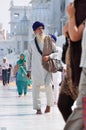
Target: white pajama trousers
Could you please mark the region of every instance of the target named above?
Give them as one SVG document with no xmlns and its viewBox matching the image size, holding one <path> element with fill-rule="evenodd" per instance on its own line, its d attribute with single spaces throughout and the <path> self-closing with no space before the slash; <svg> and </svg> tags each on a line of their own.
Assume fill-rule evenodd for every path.
<svg viewBox="0 0 86 130">
<path fill-rule="evenodd" d="M 54 104 L 53 98 L 52 85 L 52 75 L 51 74 L 47 74 L 46 78 L 45 79 L 45 85 L 44 83 L 46 94 L 46 105 L 51 106 Z M 33 109 L 37 109 L 35 110 L 40 109 L 41 109 L 41 105 L 40 92 L 40 83 L 39 85 L 35 82 L 32 81 L 32 88 L 33 102 Z M 40 80 L 39 78 L 38 80 Z"/>
</svg>

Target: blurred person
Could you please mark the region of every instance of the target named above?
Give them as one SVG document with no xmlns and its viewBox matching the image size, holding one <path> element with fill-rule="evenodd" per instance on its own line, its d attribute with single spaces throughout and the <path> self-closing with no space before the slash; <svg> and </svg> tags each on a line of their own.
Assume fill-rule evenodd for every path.
<svg viewBox="0 0 86 130">
<path fill-rule="evenodd" d="M 68 46 L 66 54 L 66 64 L 67 66 L 66 71 L 66 75 L 64 81 L 62 83 L 61 89 L 58 102 L 58 107 L 65 121 L 68 119 L 72 112 L 72 107 L 75 101 L 78 96 L 78 89 L 79 83 L 81 72 L 82 69 L 80 68 L 79 63 L 80 65 L 81 51 L 81 45 L 82 37 L 84 26 L 84 21 L 86 17 L 86 11 L 83 13 L 79 12 L 82 10 L 86 8 L 86 1 L 84 0 L 75 0 L 74 3 L 70 3 L 67 8 L 68 17 L 68 21 L 64 27 L 63 30 L 63 32 L 66 38 L 69 34 L 69 39 Z"/>
<path fill-rule="evenodd" d="M 2 79 L 3 85 L 4 87 L 7 83 L 7 79 L 8 73 L 7 74 L 8 70 L 9 64 L 6 57 L 4 57 L 3 60 L 3 62 L 1 66 L 2 68 Z"/>
<path fill-rule="evenodd" d="M 83 102 L 83 98 L 86 97 L 86 80 L 85 82 L 86 76 L 85 77 L 86 69 L 86 65 L 85 61 L 86 55 L 85 56 L 86 51 L 85 53 L 86 49 L 85 51 L 86 36 L 86 28 L 84 31 L 85 35 L 84 33 L 84 39 L 82 41 L 82 50 L 81 61 L 80 66 L 82 67 L 82 71 L 80 79 L 79 88 L 79 92 L 78 97 L 76 101 L 76 106 L 74 110 L 70 116 L 69 117 L 65 126 L 64 130 L 74 130 L 75 129 L 82 130 L 86 129 L 84 127 L 84 115 L 85 117 L 84 113 Z"/>
<path fill-rule="evenodd" d="M 21 52 L 20 56 L 19 60 L 18 60 L 14 69 L 14 73 L 16 76 L 16 83 L 19 97 L 20 97 L 24 94 L 25 96 L 27 93 L 28 80 L 27 76 L 26 67 L 26 57 L 23 52 L 22 54 Z"/>
<path fill-rule="evenodd" d="M 36 114 L 42 114 L 41 107 L 40 90 L 40 86 L 44 85 L 45 86 L 46 94 L 46 104 L 45 113 L 46 113 L 50 112 L 51 108 L 52 104 L 53 106 L 53 101 L 52 84 L 52 73 L 51 73 L 47 71 L 43 68 L 42 61 L 46 61 L 50 58 L 53 58 L 55 54 L 56 50 L 56 48 L 55 44 L 52 45 L 53 49 L 52 47 L 54 53 L 52 53 L 49 55 L 42 57 L 42 56 L 38 51 L 36 45 L 36 41 L 39 46 L 41 51 L 43 51 L 44 42 L 45 38 L 46 37 L 48 42 L 48 38 L 46 36 L 46 34 L 44 32 L 45 27 L 44 23 L 40 22 L 41 21 L 37 21 L 33 23 L 32 28 L 35 35 L 35 39 L 33 40 L 31 44 L 29 44 L 28 53 L 29 68 L 27 69 L 31 69 L 31 73 L 32 87 L 33 104 L 33 109 L 37 110 L 36 111 Z M 52 39 L 49 37 L 51 41 L 52 43 Z"/>
<path fill-rule="evenodd" d="M 61 80 L 61 72 L 59 71 L 55 72 L 57 73 L 52 73 L 53 78 L 54 92 L 54 104 L 57 104 L 58 97 L 59 91 L 59 84 Z M 55 58 L 56 59 L 59 61 L 61 61 L 62 49 L 58 46 L 56 45 L 57 50 L 58 52 L 58 53 Z M 50 35 L 54 43 L 56 44 L 57 41 L 57 39 L 55 35 L 53 34 Z"/>
<path fill-rule="evenodd" d="M 84 108 L 85 110 L 84 105 L 85 105 L 84 103 L 84 99 L 86 96 L 86 74 L 85 76 L 86 72 L 86 59 L 85 61 L 86 57 L 86 46 L 85 48 L 86 44 L 86 20 L 83 21 L 82 21 L 79 27 L 76 26 L 76 22 L 75 25 L 79 33 L 81 33 L 82 43 L 82 51 L 81 56 L 80 67 L 82 68 L 81 77 L 80 75 L 79 89 L 79 93 L 78 97 L 76 101 L 76 106 L 74 110 L 68 119 L 66 124 L 64 128 L 64 130 L 77 130 L 75 129 L 80 130 L 85 130 L 86 128 L 86 124 L 85 126 L 86 122 L 86 119 L 84 113 L 85 115 L 84 110 L 85 112 Z M 86 19 L 86 1 L 82 0 L 81 2 L 80 0 L 80 5 L 83 5 L 80 7 L 84 7 L 83 8 L 85 12 L 84 11 L 85 19 Z M 74 16 L 73 20 L 76 21 Z M 78 32 L 77 35 L 79 35 Z"/>
<path fill-rule="evenodd" d="M 11 75 L 12 65 L 10 63 L 8 68 L 7 75 L 7 82 L 9 85 Z"/>
</svg>

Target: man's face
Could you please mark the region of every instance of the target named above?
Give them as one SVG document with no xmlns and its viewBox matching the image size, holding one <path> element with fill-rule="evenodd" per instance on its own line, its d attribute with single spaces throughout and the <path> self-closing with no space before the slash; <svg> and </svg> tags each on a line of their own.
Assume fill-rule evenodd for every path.
<svg viewBox="0 0 86 130">
<path fill-rule="evenodd" d="M 42 26 L 39 27 L 34 31 L 35 35 L 40 35 L 41 36 L 43 34 L 44 30 Z"/>
<path fill-rule="evenodd" d="M 36 36 L 40 43 L 43 43 L 45 35 L 44 32 L 44 28 L 41 26 L 37 28 L 34 32 Z"/>
</svg>

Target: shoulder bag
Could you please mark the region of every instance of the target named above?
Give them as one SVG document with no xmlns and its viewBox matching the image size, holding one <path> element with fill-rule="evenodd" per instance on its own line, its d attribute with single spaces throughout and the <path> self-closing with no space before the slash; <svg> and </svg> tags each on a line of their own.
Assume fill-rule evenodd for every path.
<svg viewBox="0 0 86 130">
<path fill-rule="evenodd" d="M 46 36 L 44 41 L 44 45 L 43 52 L 41 51 L 37 42 L 37 40 L 35 37 L 35 42 L 38 52 L 43 56 L 44 56 L 48 55 L 52 53 L 52 45 L 51 38 L 48 36 Z M 58 71 L 58 66 L 57 59 L 51 59 L 51 57 L 48 61 L 44 62 L 42 62 L 43 68 L 47 70 L 49 72 L 54 73 Z"/>
</svg>

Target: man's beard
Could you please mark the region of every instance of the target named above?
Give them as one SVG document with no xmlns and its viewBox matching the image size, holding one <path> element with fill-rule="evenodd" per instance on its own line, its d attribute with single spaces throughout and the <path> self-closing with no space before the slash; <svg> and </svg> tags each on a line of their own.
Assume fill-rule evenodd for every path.
<svg viewBox="0 0 86 130">
<path fill-rule="evenodd" d="M 36 36 L 39 42 L 39 43 L 43 43 L 44 42 L 45 34 L 43 33 L 39 34 L 36 35 Z"/>
</svg>

